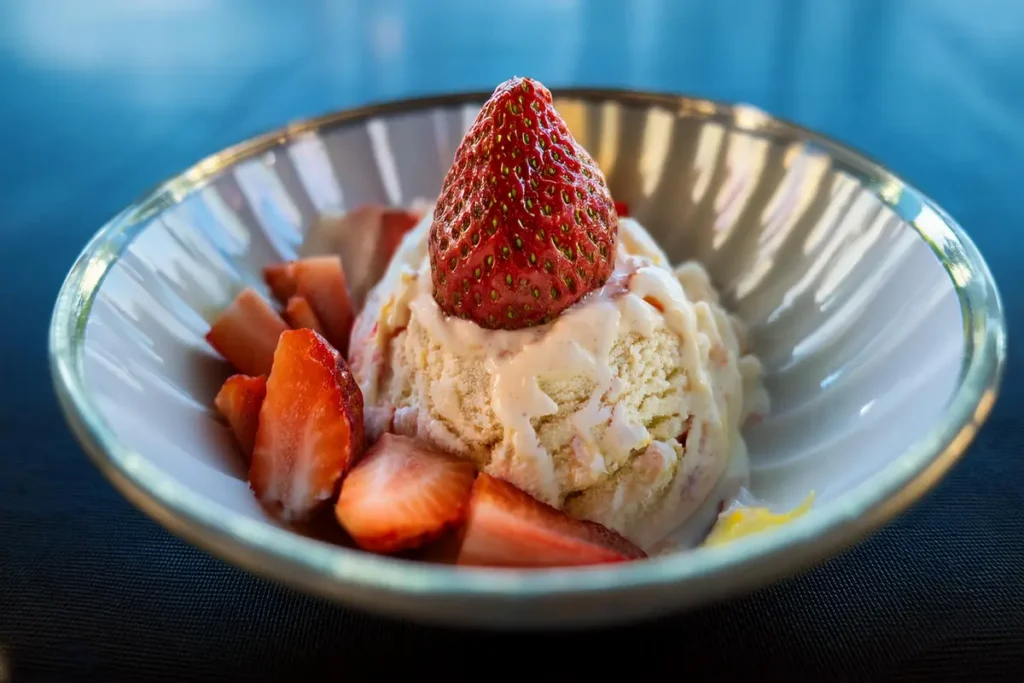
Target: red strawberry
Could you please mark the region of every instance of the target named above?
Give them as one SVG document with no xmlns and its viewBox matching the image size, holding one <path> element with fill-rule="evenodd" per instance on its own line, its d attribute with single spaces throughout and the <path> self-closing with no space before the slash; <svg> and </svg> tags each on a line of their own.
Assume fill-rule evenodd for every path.
<svg viewBox="0 0 1024 683">
<path fill-rule="evenodd" d="M 256 376 L 269 374 L 278 338 L 288 327 L 275 310 L 251 288 L 245 288 L 235 299 L 215 320 L 206 336 L 208 343 L 240 372 L 247 375 Z"/>
<path fill-rule="evenodd" d="M 647 557 L 642 550 L 612 531 L 594 522 L 575 520 L 562 512 L 535 499 L 523 491 L 504 481 L 481 473 L 473 486 L 458 564 L 467 565 L 518 567 L 548 567 L 586 565 L 626 561 Z"/>
<path fill-rule="evenodd" d="M 275 354 L 260 415 L 249 478 L 253 491 L 266 506 L 279 511 L 285 520 L 303 520 L 322 503 L 333 496 L 343 475 L 358 458 L 363 448 L 363 401 L 361 393 L 346 364 L 336 350 L 313 330 L 300 329 L 282 332 Z"/>
<path fill-rule="evenodd" d="M 321 335 L 324 334 L 323 328 L 316 315 L 309 303 L 304 297 L 295 295 L 288 299 L 285 311 L 285 319 L 292 328 L 297 329 L 310 329 Z"/>
<path fill-rule="evenodd" d="M 321 326 L 323 336 L 344 355 L 347 351 L 354 315 L 341 259 L 335 255 L 324 255 L 263 267 L 264 278 L 275 297 L 283 304 L 292 300 L 296 295 L 305 299 Z M 292 326 L 309 327 L 307 318 L 303 324 Z"/>
<path fill-rule="evenodd" d="M 429 242 L 435 300 L 446 314 L 471 320 L 486 328 L 516 329 L 544 323 L 604 283 L 614 268 L 618 221 L 602 171 L 572 136 L 553 106 L 551 94 L 543 85 L 529 79 L 515 78 L 499 85 L 460 144 L 435 207 Z"/>
<path fill-rule="evenodd" d="M 264 279 L 273 295 L 281 304 L 285 304 L 290 298 L 296 294 L 296 285 L 294 267 L 294 262 L 287 262 L 268 265 L 263 268 Z"/>
<path fill-rule="evenodd" d="M 614 205 L 616 212 L 619 217 L 629 217 L 629 206 L 624 202 L 615 201 Z"/>
<path fill-rule="evenodd" d="M 239 374 L 230 377 L 225 381 L 214 400 L 215 407 L 227 420 L 241 449 L 244 459 L 247 464 L 251 461 L 259 420 L 260 411 L 266 392 L 266 376 L 252 377 Z"/>
<path fill-rule="evenodd" d="M 338 256 L 321 256 L 299 260 L 294 263 L 294 271 L 297 293 L 308 301 L 325 332 L 323 336 L 343 355 L 347 352 L 354 316 L 341 261 Z"/>
<path fill-rule="evenodd" d="M 433 449 L 420 442 L 392 434 L 384 434 L 344 480 L 335 510 L 337 519 L 359 546 L 367 550 L 386 553 L 419 546 L 442 535 L 444 531 L 464 519 L 475 474 L 472 463 Z"/>
<path fill-rule="evenodd" d="M 416 226 L 420 219 L 416 214 L 405 210 L 387 209 L 381 214 L 380 233 L 378 244 L 378 264 L 380 269 L 385 268 L 390 261 L 404 237 L 412 228 Z"/>
</svg>

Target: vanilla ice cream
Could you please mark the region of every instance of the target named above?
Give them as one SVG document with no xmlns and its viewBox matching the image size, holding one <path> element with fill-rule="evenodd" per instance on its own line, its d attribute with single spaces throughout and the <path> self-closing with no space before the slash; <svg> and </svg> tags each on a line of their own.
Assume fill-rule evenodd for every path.
<svg viewBox="0 0 1024 683">
<path fill-rule="evenodd" d="M 601 523 L 647 549 L 658 546 L 712 496 L 727 469 L 747 469 L 740 427 L 749 414 L 767 411 L 767 398 L 760 384 L 760 363 L 747 353 L 742 325 L 724 311 L 703 267 L 691 263 L 672 269 L 666 257 L 637 221 L 621 218 L 615 271 L 606 284 L 546 325 L 511 331 L 494 331 L 442 314 L 433 297 L 427 246 L 431 212 L 406 236 L 382 280 L 371 290 L 353 331 L 351 366 L 363 392 L 369 438 L 386 431 L 416 437 L 471 460 L 482 470 L 505 480 L 573 516 Z"/>
</svg>

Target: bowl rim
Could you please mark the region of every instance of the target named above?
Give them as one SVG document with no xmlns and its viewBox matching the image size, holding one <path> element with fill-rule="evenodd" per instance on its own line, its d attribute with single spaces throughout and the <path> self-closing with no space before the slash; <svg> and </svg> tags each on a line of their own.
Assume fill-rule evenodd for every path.
<svg viewBox="0 0 1024 683">
<path fill-rule="evenodd" d="M 713 588 L 690 600 L 696 602 L 769 580 L 760 567 L 777 577 L 800 570 L 863 538 L 922 497 L 964 453 L 995 404 L 1005 364 L 1006 332 L 1001 300 L 988 266 L 964 230 L 934 202 L 871 158 L 831 138 L 745 104 L 730 104 L 686 95 L 603 88 L 553 89 L 556 100 L 613 102 L 632 107 L 666 108 L 679 114 L 716 120 L 731 130 L 782 137 L 813 144 L 827 153 L 927 241 L 954 284 L 962 306 L 965 352 L 957 392 L 928 432 L 880 472 L 834 501 L 778 529 L 726 544 L 619 565 L 527 571 L 435 565 L 385 557 L 324 543 L 266 523 L 252 520 L 178 485 L 116 438 L 90 395 L 84 373 L 85 334 L 91 306 L 107 273 L 153 216 L 177 204 L 228 168 L 307 135 L 365 120 L 425 109 L 479 105 L 489 97 L 490 91 L 470 91 L 376 103 L 298 121 L 217 152 L 148 191 L 103 226 L 83 249 L 60 287 L 49 329 L 49 360 L 54 390 L 71 429 L 101 473 L 134 505 L 185 540 L 254 572 L 323 594 L 337 594 L 339 587 L 413 596 L 487 597 L 517 600 L 591 594 L 612 590 L 654 588 L 693 582 Z M 719 576 L 731 578 L 726 583 L 712 581 Z"/>
</svg>

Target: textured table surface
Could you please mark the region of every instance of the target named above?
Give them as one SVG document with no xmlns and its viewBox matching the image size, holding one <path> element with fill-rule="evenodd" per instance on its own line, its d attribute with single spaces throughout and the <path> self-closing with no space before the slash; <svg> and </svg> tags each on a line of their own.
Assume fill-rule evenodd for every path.
<svg viewBox="0 0 1024 683">
<path fill-rule="evenodd" d="M 569 679 L 617 663 L 642 681 L 667 667 L 683 679 L 750 680 L 1024 680 L 1024 410 L 1018 333 L 1024 334 L 1023 237 L 1020 184 L 1024 176 L 1024 4 L 1017 0 L 519 0 L 513 3 L 445 0 L 394 1 L 0 0 L 0 270 L 7 324 L 0 344 L 0 683 L 37 680 L 359 680 L 410 671 L 478 679 L 492 670 Z M 733 601 L 642 626 L 582 634 L 501 636 L 422 627 L 364 616 L 243 573 L 179 541 L 124 502 L 89 463 L 62 422 L 47 376 L 45 335 L 54 296 L 77 251 L 103 222 L 145 189 L 211 152 L 294 118 L 373 101 L 453 90 L 486 89 L 514 74 L 535 76 L 549 85 L 623 86 L 748 102 L 862 148 L 933 197 L 964 225 L 987 258 L 1000 286 L 1010 326 L 1009 364 L 1001 399 L 972 450 L 934 493 L 868 541 L 798 578 Z"/>
</svg>

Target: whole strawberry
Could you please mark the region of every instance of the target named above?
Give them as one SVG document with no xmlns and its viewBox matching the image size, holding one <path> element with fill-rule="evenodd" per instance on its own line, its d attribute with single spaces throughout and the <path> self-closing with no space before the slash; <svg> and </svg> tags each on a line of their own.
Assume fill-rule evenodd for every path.
<svg viewBox="0 0 1024 683">
<path fill-rule="evenodd" d="M 602 172 L 584 149 L 575 141 L 553 106 L 551 94 L 544 86 L 528 78 L 514 78 L 498 86 L 459 146 L 435 207 L 429 242 L 435 301 L 446 314 L 468 319 L 488 329 L 518 329 L 548 322 L 590 292 L 602 286 L 613 270 L 619 220 Z"/>
</svg>

